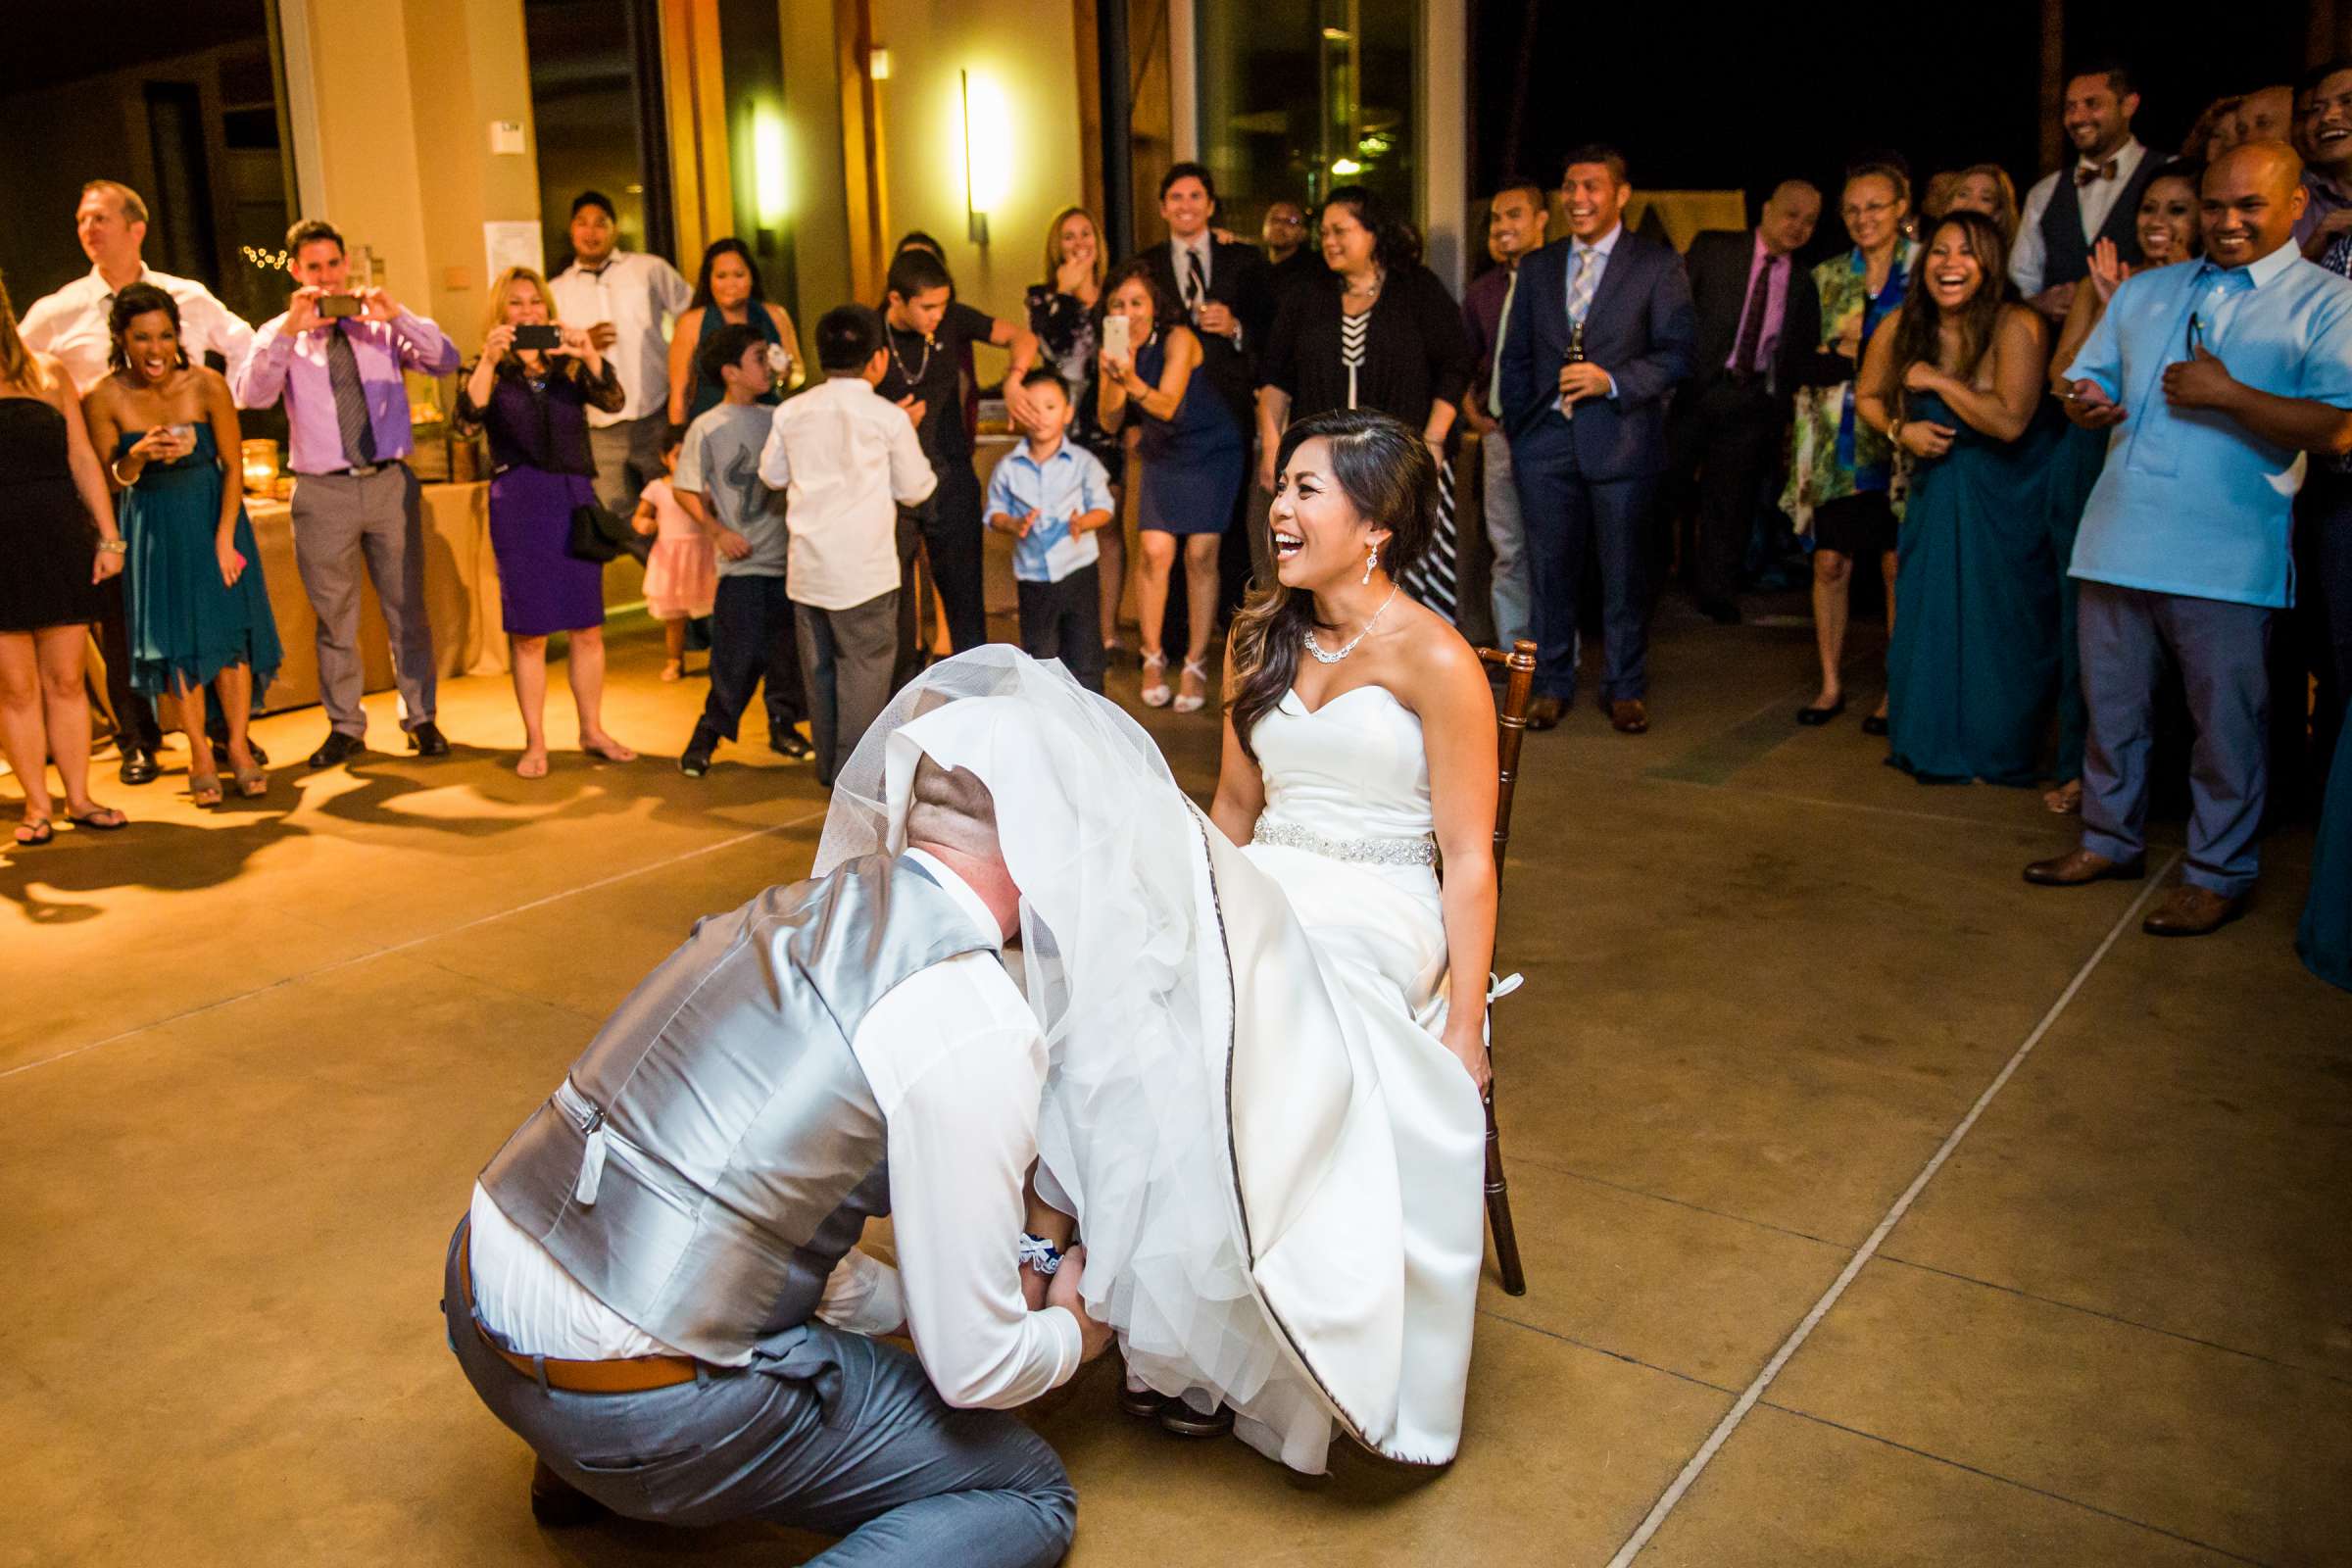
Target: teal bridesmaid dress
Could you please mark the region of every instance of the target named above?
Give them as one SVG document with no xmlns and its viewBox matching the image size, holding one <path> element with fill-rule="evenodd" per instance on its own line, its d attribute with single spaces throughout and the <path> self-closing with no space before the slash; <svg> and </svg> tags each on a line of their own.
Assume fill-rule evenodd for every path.
<svg viewBox="0 0 2352 1568">
<path fill-rule="evenodd" d="M 2312 871 L 2312 887 L 2298 932 L 2296 951 L 2313 973 L 2338 987 L 2352 992 L 2352 722 L 2342 728 L 2328 776 Z"/>
<path fill-rule="evenodd" d="M 251 524 L 240 504 L 232 539 L 248 563 L 233 587 L 224 584 L 215 544 L 225 476 L 210 426 L 199 422 L 194 453 L 172 464 L 147 464 L 136 484 L 117 499 L 121 530 L 127 544 L 126 580 L 132 685 L 150 697 L 173 691 L 181 678 L 194 687 L 240 663 L 251 666 L 256 709 L 283 658 Z M 119 459 L 145 431 L 124 431 L 117 455 Z"/>
<path fill-rule="evenodd" d="M 1891 762 L 1926 783 L 1984 781 L 2026 786 L 2038 778 L 2044 735 L 2059 677 L 2059 571 L 2049 536 L 2046 468 L 2056 432 L 2035 426 L 2014 442 L 1997 442 L 1967 425 L 1934 395 L 1914 394 L 1904 418 L 1933 420 L 1958 430 L 1948 454 L 1915 468 L 1898 540 L 1895 629 L 1887 660 Z"/>
<path fill-rule="evenodd" d="M 2081 519 L 2105 464 L 2110 432 L 2080 429 L 2065 420 L 2054 399 L 2043 399 L 2044 418 L 2055 432 L 2047 468 L 2048 500 L 2047 528 L 2059 580 L 2059 643 L 2058 744 L 2050 777 L 2062 783 L 2081 778 L 2087 729 L 2087 710 L 2082 687 L 2077 622 L 2079 585 L 2068 573 Z"/>
</svg>

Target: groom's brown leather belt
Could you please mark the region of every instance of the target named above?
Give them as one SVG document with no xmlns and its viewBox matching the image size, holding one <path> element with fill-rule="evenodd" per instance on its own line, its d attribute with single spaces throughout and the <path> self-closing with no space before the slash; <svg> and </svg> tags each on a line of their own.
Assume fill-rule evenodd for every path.
<svg viewBox="0 0 2352 1568">
<path fill-rule="evenodd" d="M 623 1359 L 576 1360 L 530 1356 L 513 1352 L 498 1344 L 473 1310 L 468 1235 L 459 1241 L 459 1281 L 468 1313 L 485 1345 L 521 1376 L 538 1382 L 543 1375 L 548 1387 L 575 1393 L 608 1394 L 646 1392 L 695 1381 L 699 1364 L 691 1357 L 663 1354 Z"/>
</svg>

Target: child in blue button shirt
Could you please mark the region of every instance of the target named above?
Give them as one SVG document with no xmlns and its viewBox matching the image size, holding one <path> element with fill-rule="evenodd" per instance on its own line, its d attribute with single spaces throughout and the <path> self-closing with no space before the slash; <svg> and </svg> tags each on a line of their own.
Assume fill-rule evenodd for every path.
<svg viewBox="0 0 2352 1568">
<path fill-rule="evenodd" d="M 1023 650 L 1040 661 L 1059 658 L 1074 678 L 1091 691 L 1102 692 L 1104 667 L 1097 563 L 1100 554 L 1095 532 L 1112 520 L 1113 505 L 1107 474 L 1100 461 L 1066 438 L 1074 408 L 1067 386 L 1053 368 L 1038 366 L 1022 375 L 1021 384 L 1031 397 L 1031 413 L 1020 421 L 1027 441 L 998 464 L 991 480 L 984 509 L 989 526 L 1015 536 L 1014 567 Z"/>
</svg>

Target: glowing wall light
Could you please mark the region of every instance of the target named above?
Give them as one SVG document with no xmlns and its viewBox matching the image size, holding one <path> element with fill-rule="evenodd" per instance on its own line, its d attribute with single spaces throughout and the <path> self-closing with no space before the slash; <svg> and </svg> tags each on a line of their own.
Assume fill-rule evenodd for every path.
<svg viewBox="0 0 2352 1568">
<path fill-rule="evenodd" d="M 755 110 L 753 123 L 753 156 L 756 203 L 761 227 L 779 226 L 787 214 L 787 155 L 786 128 L 780 114 L 770 107 L 762 106 Z"/>
<path fill-rule="evenodd" d="M 959 73 L 963 125 L 965 186 L 967 194 L 967 228 L 969 240 L 984 247 L 988 242 L 987 215 L 1001 205 L 1008 191 L 1011 161 L 1008 110 L 993 79 L 967 71 Z"/>
</svg>

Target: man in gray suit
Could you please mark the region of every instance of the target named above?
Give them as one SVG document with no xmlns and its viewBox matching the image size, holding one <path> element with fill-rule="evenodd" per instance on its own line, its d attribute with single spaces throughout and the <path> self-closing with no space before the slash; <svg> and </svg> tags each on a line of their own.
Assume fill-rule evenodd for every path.
<svg viewBox="0 0 2352 1568">
<path fill-rule="evenodd" d="M 1111 1337 L 1080 1304 L 1083 1257 L 1025 1235 L 1025 1183 L 1034 1158 L 1048 1048 L 1001 955 L 1021 906 L 982 781 L 923 757 L 914 767 L 901 855 L 869 854 L 710 919 L 622 1004 L 556 1090 L 483 1170 L 447 1256 L 444 1306 L 451 1346 L 484 1404 L 537 1451 L 533 1508 L 544 1523 L 574 1522 L 605 1509 L 641 1519 L 698 1526 L 753 1517 L 846 1537 L 821 1562 L 1047 1565 L 1061 1559 L 1074 1530 L 1075 1496 L 1052 1448 L 1004 1411 L 1064 1382 Z M 855 1250 L 867 1217 L 892 1214 L 899 1270 Z M 905 1330 L 921 1359 L 872 1338 Z"/>
</svg>

